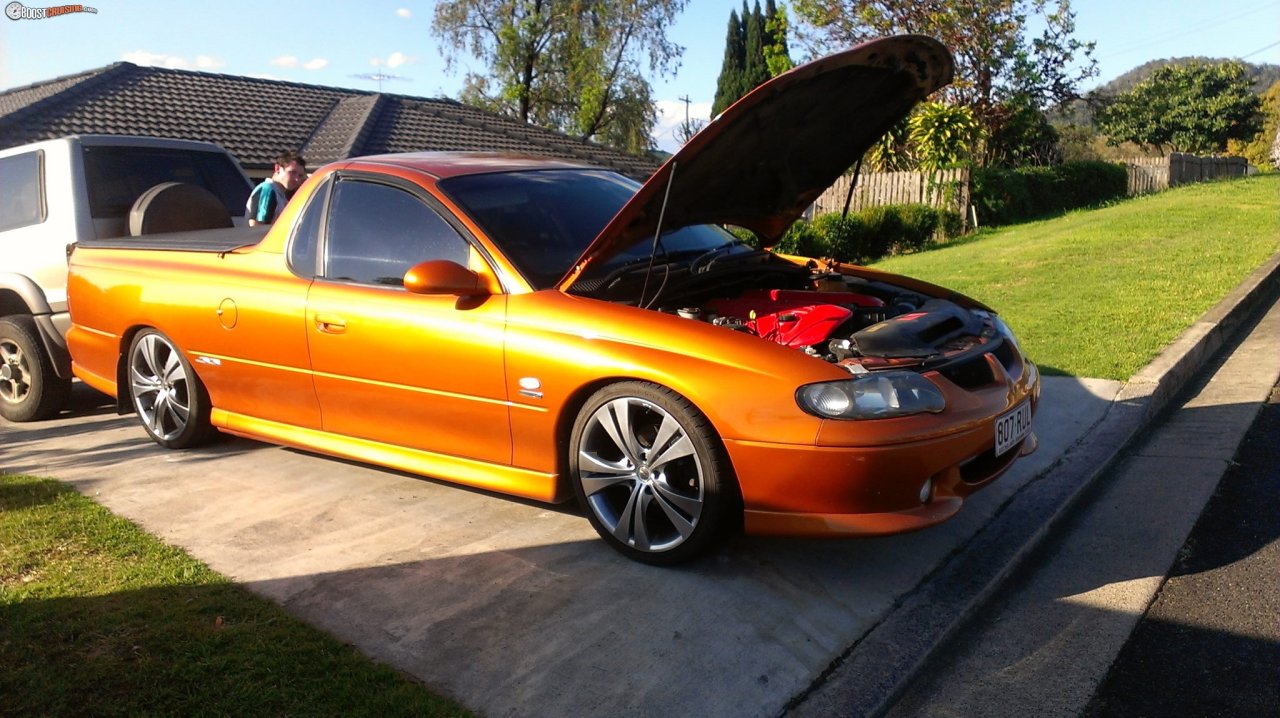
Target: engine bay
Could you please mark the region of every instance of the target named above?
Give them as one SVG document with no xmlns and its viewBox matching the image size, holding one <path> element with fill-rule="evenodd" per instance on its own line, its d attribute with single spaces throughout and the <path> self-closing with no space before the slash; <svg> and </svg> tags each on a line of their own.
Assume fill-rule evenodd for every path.
<svg viewBox="0 0 1280 718">
<path fill-rule="evenodd" d="M 701 321 L 762 338 L 841 366 L 855 374 L 890 368 L 940 368 L 997 349 L 1002 337 L 993 314 L 982 309 L 967 309 L 954 302 L 882 282 L 830 272 L 813 271 L 807 283 L 809 288 L 749 289 L 727 296 L 715 296 L 690 306 L 661 309 L 692 321 Z"/>
<path fill-rule="evenodd" d="M 800 265 L 765 251 L 705 251 L 688 263 L 669 256 L 649 267 L 639 262 L 623 266 L 598 279 L 579 282 L 574 289 L 595 298 L 635 305 L 751 335 L 835 364 L 855 374 L 888 369 L 937 370 L 961 386 L 976 387 L 995 381 L 1001 365 L 1010 376 L 1020 375 L 1021 356 L 1009 331 L 995 314 L 958 296 L 955 301 L 929 293 L 890 282 L 876 274 L 848 272 L 826 259 Z"/>
</svg>

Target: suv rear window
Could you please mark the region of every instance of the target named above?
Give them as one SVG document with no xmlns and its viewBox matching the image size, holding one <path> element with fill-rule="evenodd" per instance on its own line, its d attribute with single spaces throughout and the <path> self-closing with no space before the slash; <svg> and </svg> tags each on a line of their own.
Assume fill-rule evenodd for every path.
<svg viewBox="0 0 1280 718">
<path fill-rule="evenodd" d="M 0 159 L 0 231 L 7 230 L 39 223 L 44 220 L 44 207 L 42 191 L 41 170 L 42 153 L 37 151 L 20 154 Z"/>
<path fill-rule="evenodd" d="M 125 216 L 133 204 L 142 193 L 159 183 L 174 181 L 188 183 L 203 187 L 218 196 L 232 217 L 243 217 L 247 198 L 251 188 L 227 155 L 215 152 L 157 148 L 97 146 L 84 148 L 85 167 L 92 218 L 119 218 Z"/>
</svg>

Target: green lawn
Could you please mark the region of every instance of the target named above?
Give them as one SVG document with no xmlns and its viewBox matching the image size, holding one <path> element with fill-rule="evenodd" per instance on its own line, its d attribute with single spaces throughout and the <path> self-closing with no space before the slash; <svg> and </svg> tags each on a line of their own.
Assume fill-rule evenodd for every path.
<svg viewBox="0 0 1280 718">
<path fill-rule="evenodd" d="M 1128 200 L 1104 208 L 1072 212 L 1057 218 L 991 230 L 931 251 L 890 258 L 876 264 L 876 268 L 921 278 L 972 296 L 1000 311 L 1013 327 L 1027 353 L 1047 372 L 1122 380 L 1129 378 L 1280 247 L 1280 175 L 1272 174 L 1236 180 L 1197 184 Z"/>
<path fill-rule="evenodd" d="M 465 711 L 387 667 L 368 660 L 351 647 L 290 617 L 279 607 L 228 581 L 179 549 L 170 547 L 56 481 L 0 474 L 0 715 L 29 716 L 62 715 L 412 715 L 417 716 L 466 715 Z"/>
</svg>

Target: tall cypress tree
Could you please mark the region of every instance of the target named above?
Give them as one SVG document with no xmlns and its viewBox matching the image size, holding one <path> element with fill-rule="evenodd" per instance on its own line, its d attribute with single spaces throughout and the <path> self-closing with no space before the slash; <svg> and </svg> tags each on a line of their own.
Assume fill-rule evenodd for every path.
<svg viewBox="0 0 1280 718">
<path fill-rule="evenodd" d="M 766 42 L 764 17 L 758 0 L 756 0 L 753 10 L 747 13 L 744 0 L 744 13 L 747 17 L 745 37 L 744 82 L 742 94 L 746 93 L 768 80 L 771 76 L 765 59 L 764 50 Z"/>
<path fill-rule="evenodd" d="M 717 115 L 738 99 L 774 76 L 792 67 L 787 47 L 785 11 L 779 12 L 774 0 L 767 1 L 768 12 L 762 12 L 759 0 L 751 7 L 743 0 L 741 17 L 736 10 L 731 10 L 726 40 L 725 54 L 712 108 L 712 116 Z"/>
<path fill-rule="evenodd" d="M 744 29 L 736 12 L 731 10 L 726 37 L 726 44 L 722 69 L 718 78 L 716 91 L 711 113 L 713 117 L 720 114 L 743 94 L 742 88 L 745 65 L 745 46 Z"/>
</svg>

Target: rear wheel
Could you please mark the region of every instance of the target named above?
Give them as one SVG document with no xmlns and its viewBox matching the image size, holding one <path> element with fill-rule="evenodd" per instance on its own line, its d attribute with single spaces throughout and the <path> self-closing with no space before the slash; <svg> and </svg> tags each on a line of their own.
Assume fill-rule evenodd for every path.
<svg viewBox="0 0 1280 718">
<path fill-rule="evenodd" d="M 706 552 L 727 533 L 738 506 L 733 476 L 725 452 L 709 421 L 685 398 L 668 389 L 646 382 L 622 382 L 600 389 L 583 406 L 571 434 L 569 465 L 574 489 L 592 525 L 603 539 L 624 555 L 646 563 L 668 565 L 686 561 Z"/>
<path fill-rule="evenodd" d="M 213 432 L 210 422 L 210 402 L 203 386 L 184 356 L 167 337 L 155 330 L 147 329 L 138 333 L 132 341 L 127 356 L 128 378 L 132 402 L 143 426 L 154 441 L 169 448 L 181 449 L 196 446 L 207 441 Z"/>
<path fill-rule="evenodd" d="M 26 315 L 13 315 L 0 320 L 0 416 L 15 422 L 25 422 L 48 418 L 58 413 L 70 392 L 70 380 L 57 376 L 51 360 L 44 351 L 34 319 Z"/>
</svg>

